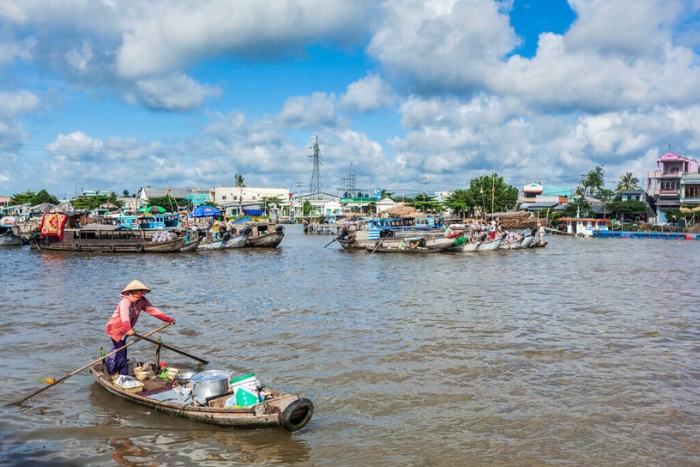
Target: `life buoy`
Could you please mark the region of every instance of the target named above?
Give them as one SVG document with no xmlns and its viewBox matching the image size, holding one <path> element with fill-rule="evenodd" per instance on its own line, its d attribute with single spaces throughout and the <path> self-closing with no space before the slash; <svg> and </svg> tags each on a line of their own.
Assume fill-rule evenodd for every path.
<svg viewBox="0 0 700 467">
<path fill-rule="evenodd" d="M 77 243 L 74 243 L 74 249 L 75 251 L 79 251 L 81 250 L 81 246 L 79 242 L 75 242 Z"/>
<path fill-rule="evenodd" d="M 108 251 L 110 252 L 114 252 L 115 250 L 115 249 L 114 245 L 109 245 L 108 247 Z"/>
<path fill-rule="evenodd" d="M 314 405 L 309 399 L 301 398 L 294 401 L 288 406 L 284 410 L 281 415 L 280 420 L 281 426 L 291 432 L 297 431 L 304 427 L 310 420 L 314 411 Z"/>
<path fill-rule="evenodd" d="M 144 245 L 141 243 L 140 243 L 136 245 L 136 251 L 138 252 L 142 252 L 144 249 Z"/>
</svg>

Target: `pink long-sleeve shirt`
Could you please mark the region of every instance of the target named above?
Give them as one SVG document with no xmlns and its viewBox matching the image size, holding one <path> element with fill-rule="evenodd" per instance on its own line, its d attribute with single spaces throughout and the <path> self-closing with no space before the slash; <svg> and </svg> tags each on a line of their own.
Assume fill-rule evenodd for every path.
<svg viewBox="0 0 700 467">
<path fill-rule="evenodd" d="M 132 303 L 128 295 L 121 294 L 119 304 L 107 323 L 106 331 L 109 336 L 116 341 L 121 341 L 126 335 L 128 331 L 133 329 L 138 319 L 140 312 L 143 311 L 165 322 L 171 323 L 174 319 L 168 316 L 157 308 L 153 306 L 145 296 L 135 302 Z"/>
</svg>

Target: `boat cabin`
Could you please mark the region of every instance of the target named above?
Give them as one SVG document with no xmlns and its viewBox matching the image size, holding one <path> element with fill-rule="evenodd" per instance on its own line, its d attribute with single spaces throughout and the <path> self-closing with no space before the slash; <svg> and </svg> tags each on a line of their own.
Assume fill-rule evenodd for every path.
<svg viewBox="0 0 700 467">
<path fill-rule="evenodd" d="M 591 237 L 595 231 L 608 231 L 608 225 L 611 221 L 611 219 L 603 218 L 604 219 L 588 218 L 560 218 L 558 222 L 565 222 L 567 226 L 566 232 L 581 237 Z"/>
</svg>

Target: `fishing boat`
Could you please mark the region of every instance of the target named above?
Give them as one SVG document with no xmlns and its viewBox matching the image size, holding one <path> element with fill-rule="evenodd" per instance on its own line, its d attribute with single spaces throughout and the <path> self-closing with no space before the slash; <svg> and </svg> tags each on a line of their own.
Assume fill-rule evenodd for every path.
<svg viewBox="0 0 700 467">
<path fill-rule="evenodd" d="M 525 249 L 530 248 L 534 240 L 534 234 L 530 234 L 525 236 L 521 244 L 521 248 Z"/>
<path fill-rule="evenodd" d="M 483 240 L 479 239 L 466 243 L 462 245 L 462 251 L 465 252 L 476 252 L 481 244 L 483 243 Z"/>
<path fill-rule="evenodd" d="M 34 245 L 42 250 L 73 251 L 111 253 L 167 253 L 179 251 L 185 242 L 184 238 L 176 238 L 172 240 L 162 241 L 149 240 L 139 232 L 115 225 L 89 224 L 87 226 L 78 228 L 69 228 L 61 229 L 61 235 L 46 235 L 42 233 L 38 238 L 33 239 Z"/>
<path fill-rule="evenodd" d="M 111 394 L 124 400 L 146 407 L 150 410 L 165 413 L 199 422 L 221 426 L 239 428 L 259 428 L 282 427 L 291 432 L 302 429 L 310 420 L 314 411 L 314 405 L 309 399 L 301 398 L 297 395 L 266 388 L 261 395 L 262 401 L 248 407 L 237 407 L 227 403 L 234 395 L 229 389 L 229 382 L 226 376 L 223 381 L 226 392 L 222 393 L 215 391 L 212 397 L 207 397 L 204 402 L 194 396 L 192 383 L 176 378 L 172 381 L 162 378 L 155 374 L 131 388 L 126 388 L 116 384 L 107 372 L 104 363 L 100 362 L 90 366 L 90 371 L 97 384 Z M 212 381 L 218 388 L 220 381 Z"/>
<path fill-rule="evenodd" d="M 233 223 L 232 228 L 232 232 L 237 233 L 242 232 L 243 228 L 247 227 L 251 230 L 245 247 L 260 248 L 276 248 L 282 241 L 284 237 L 284 226 L 269 222 L 252 222 L 248 220 L 244 223 L 239 223 L 240 220 Z"/>
<path fill-rule="evenodd" d="M 23 242 L 22 238 L 17 236 L 13 234 L 11 230 L 6 230 L 4 233 L 0 234 L 0 247 L 11 246 L 20 246 Z"/>
<path fill-rule="evenodd" d="M 186 240 L 186 241 L 180 249 L 179 251 L 182 252 L 191 252 L 196 251 L 199 246 L 201 242 L 203 237 L 197 237 L 196 239 Z"/>
<path fill-rule="evenodd" d="M 250 228 L 244 228 L 238 235 L 232 235 L 229 233 L 225 234 L 223 238 L 205 242 L 200 244 L 197 249 L 199 251 L 203 251 L 218 250 L 236 248 L 243 248 L 247 243 L 250 232 Z"/>
<path fill-rule="evenodd" d="M 413 220 L 393 218 L 389 219 L 382 218 L 380 219 L 373 219 L 344 227 L 336 241 L 345 249 L 364 249 L 368 247 L 374 248 L 377 241 L 384 241 L 392 239 L 396 239 L 397 243 L 401 239 L 412 238 L 418 236 L 422 237 L 428 241 L 444 237 L 446 233 L 442 230 L 422 230 L 416 229 Z"/>
<path fill-rule="evenodd" d="M 502 238 L 496 238 L 496 239 L 489 241 L 485 241 L 479 245 L 478 249 L 477 250 L 478 252 L 487 251 L 494 251 L 499 249 L 501 244 L 503 240 Z"/>
<path fill-rule="evenodd" d="M 400 248 L 384 247 L 374 248 L 366 247 L 366 250 L 372 253 L 396 253 L 417 254 L 438 253 L 443 250 L 424 248 L 426 247 L 416 247 L 412 248 L 410 247 Z"/>
</svg>

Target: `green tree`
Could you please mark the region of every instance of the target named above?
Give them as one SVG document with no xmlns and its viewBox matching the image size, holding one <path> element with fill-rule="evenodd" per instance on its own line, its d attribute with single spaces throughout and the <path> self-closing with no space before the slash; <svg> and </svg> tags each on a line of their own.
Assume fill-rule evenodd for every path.
<svg viewBox="0 0 700 467">
<path fill-rule="evenodd" d="M 456 214 L 460 217 L 466 217 L 466 213 L 474 207 L 470 205 L 468 200 L 469 198 L 468 191 L 463 189 L 458 189 L 454 190 L 450 196 L 446 198 L 444 204 Z"/>
<path fill-rule="evenodd" d="M 581 181 L 581 186 L 589 193 L 591 197 L 595 197 L 595 194 L 603 188 L 604 184 L 604 176 L 606 172 L 602 166 L 596 166 L 595 169 L 591 170 L 584 175 Z"/>
<path fill-rule="evenodd" d="M 511 210 L 516 207 L 519 191 L 516 187 L 509 185 L 504 182 L 503 178 L 494 173 L 493 175 L 485 175 L 472 180 L 469 188 L 459 195 L 466 209 L 473 212 L 477 210 L 483 213 L 490 212 L 502 212 Z"/>
<path fill-rule="evenodd" d="M 129 190 L 123 190 L 123 194 L 122 192 L 123 197 L 130 197 L 130 195 Z"/>
<path fill-rule="evenodd" d="M 27 204 L 31 204 L 32 199 L 36 196 L 36 193 L 32 191 L 28 191 L 24 193 L 17 193 L 12 195 L 10 202 L 11 205 Z"/>
<path fill-rule="evenodd" d="M 592 209 L 592 207 L 588 201 L 584 197 L 580 197 L 568 203 L 565 206 L 562 213 L 563 217 L 576 217 L 577 215 L 580 217 L 591 217 L 595 215 L 595 213 Z"/>
<path fill-rule="evenodd" d="M 239 215 L 243 215 L 242 200 L 242 195 L 243 187 L 245 187 L 244 178 L 241 174 L 236 173 L 234 176 L 235 186 L 239 188 L 240 192 L 239 193 Z"/>
<path fill-rule="evenodd" d="M 632 172 L 628 172 L 620 177 L 620 180 L 617 185 L 616 190 L 617 195 L 621 195 L 623 191 L 639 189 L 638 182 L 639 184 L 639 179 L 633 176 Z"/>
<path fill-rule="evenodd" d="M 305 200 L 302 206 L 303 217 L 304 215 L 305 217 L 309 215 L 313 209 L 313 207 L 310 201 L 309 200 Z"/>
<path fill-rule="evenodd" d="M 383 189 L 382 189 L 380 193 L 380 200 L 387 198 L 394 200 L 393 195 L 394 197 L 395 192 L 388 192 L 387 190 Z"/>
<path fill-rule="evenodd" d="M 59 200 L 54 196 L 49 194 L 46 190 L 42 189 L 30 200 L 31 204 L 35 206 L 44 203 L 49 203 L 55 205 L 59 205 Z"/>
<path fill-rule="evenodd" d="M 435 212 L 441 210 L 441 203 L 436 201 L 435 197 L 423 193 L 419 193 L 418 195 L 414 196 L 411 202 L 407 204 L 416 208 L 424 212 Z"/>
<path fill-rule="evenodd" d="M 266 196 L 261 199 L 261 200 L 264 206 L 264 211 L 266 215 L 268 206 L 275 207 L 279 207 L 282 203 L 281 199 L 277 196 Z"/>
</svg>

